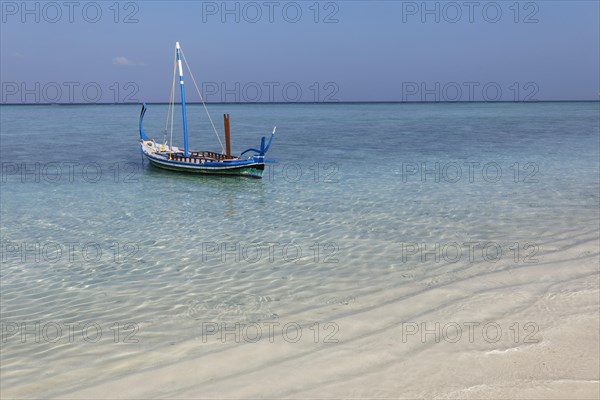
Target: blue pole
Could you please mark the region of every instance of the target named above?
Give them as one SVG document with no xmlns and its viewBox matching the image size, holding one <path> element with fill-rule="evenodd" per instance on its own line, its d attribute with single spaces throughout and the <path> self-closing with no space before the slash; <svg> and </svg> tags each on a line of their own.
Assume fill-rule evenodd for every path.
<svg viewBox="0 0 600 400">
<path fill-rule="evenodd" d="M 188 138 L 187 119 L 186 115 L 185 94 L 184 87 L 183 72 L 181 60 L 181 52 L 179 42 L 176 42 L 177 56 L 180 80 L 181 97 L 182 109 L 183 125 L 184 131 L 184 152 L 186 157 L 190 156 L 189 155 L 188 148 Z"/>
</svg>

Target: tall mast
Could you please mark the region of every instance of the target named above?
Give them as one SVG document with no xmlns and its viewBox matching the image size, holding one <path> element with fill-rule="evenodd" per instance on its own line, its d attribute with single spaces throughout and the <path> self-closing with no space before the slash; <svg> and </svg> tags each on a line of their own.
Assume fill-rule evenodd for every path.
<svg viewBox="0 0 600 400">
<path fill-rule="evenodd" d="M 184 86 L 183 73 L 181 58 L 181 51 L 179 42 L 176 42 L 177 58 L 178 66 L 179 70 L 180 84 L 181 93 L 182 113 L 184 133 L 184 152 L 186 157 L 189 157 L 188 146 L 188 134 L 186 113 L 185 94 Z"/>
</svg>

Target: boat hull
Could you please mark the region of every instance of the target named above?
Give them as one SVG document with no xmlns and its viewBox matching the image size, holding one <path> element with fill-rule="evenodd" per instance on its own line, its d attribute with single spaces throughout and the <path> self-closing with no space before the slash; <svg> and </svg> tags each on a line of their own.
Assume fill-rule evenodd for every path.
<svg viewBox="0 0 600 400">
<path fill-rule="evenodd" d="M 212 175 L 241 176 L 255 178 L 261 178 L 265 167 L 265 159 L 261 156 L 256 156 L 243 160 L 237 158 L 222 160 L 218 160 L 214 158 L 172 156 L 164 150 L 172 151 L 172 154 L 178 154 L 181 149 L 174 147 L 169 147 L 159 150 L 159 146 L 150 140 L 141 140 L 141 149 L 143 154 L 153 166 L 163 169 L 180 172 Z M 213 157 L 222 156 L 207 152 L 193 152 L 196 154 L 211 154 Z"/>
<path fill-rule="evenodd" d="M 264 169 L 264 163 L 254 163 L 246 165 L 224 166 L 212 166 L 212 167 L 197 165 L 189 163 L 182 163 L 170 161 L 161 161 L 153 159 L 152 157 L 146 156 L 152 165 L 156 167 L 168 170 L 189 173 L 213 175 L 240 176 L 261 179 Z"/>
</svg>

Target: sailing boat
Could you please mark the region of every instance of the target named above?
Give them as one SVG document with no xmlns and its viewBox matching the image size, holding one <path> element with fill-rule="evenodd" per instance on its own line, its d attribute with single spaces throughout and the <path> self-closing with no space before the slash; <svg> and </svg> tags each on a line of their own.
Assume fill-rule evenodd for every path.
<svg viewBox="0 0 600 400">
<path fill-rule="evenodd" d="M 267 143 L 264 135 L 261 140 L 260 148 L 250 148 L 244 151 L 238 156 L 233 156 L 231 152 L 230 127 L 230 114 L 224 114 L 224 125 L 226 146 L 224 147 L 191 71 L 179 43 L 176 42 L 175 60 L 173 72 L 173 79 L 163 142 L 160 144 L 145 134 L 143 127 L 143 121 L 147 108 L 146 103 L 142 105 L 140 116 L 139 125 L 141 152 L 147 157 L 151 164 L 157 167 L 170 170 L 195 173 L 243 176 L 261 178 L 266 163 L 274 161 L 264 158 L 275 136 L 275 127 Z M 213 129 L 221 145 L 222 153 L 208 151 L 193 151 L 188 148 L 188 133 L 182 60 L 185 62 Z M 175 81 L 177 69 L 179 73 L 184 143 L 183 148 L 173 146 L 173 127 L 174 111 Z M 170 140 L 167 144 L 167 133 L 170 128 Z M 248 153 L 247 159 L 241 158 Z"/>
</svg>

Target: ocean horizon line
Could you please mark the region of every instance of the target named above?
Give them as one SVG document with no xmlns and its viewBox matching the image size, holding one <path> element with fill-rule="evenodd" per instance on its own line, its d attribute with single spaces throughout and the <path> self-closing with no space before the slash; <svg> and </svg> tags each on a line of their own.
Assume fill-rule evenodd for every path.
<svg viewBox="0 0 600 400">
<path fill-rule="evenodd" d="M 600 99 L 596 100 L 550 100 L 506 101 L 339 101 L 317 102 L 206 102 L 207 105 L 270 105 L 274 104 L 281 105 L 296 105 L 300 104 L 304 105 L 308 105 L 312 104 L 317 105 L 361 104 L 496 104 L 519 103 L 519 104 L 542 103 L 600 103 Z M 90 106 L 107 105 L 139 105 L 143 104 L 154 105 L 168 105 L 168 102 L 130 102 L 126 103 L 120 102 L 101 102 L 95 103 L 85 102 L 81 103 L 70 102 L 68 103 L 0 103 L 0 106 L 78 106 L 88 105 Z M 202 105 L 202 102 L 185 102 L 189 105 Z"/>
</svg>

